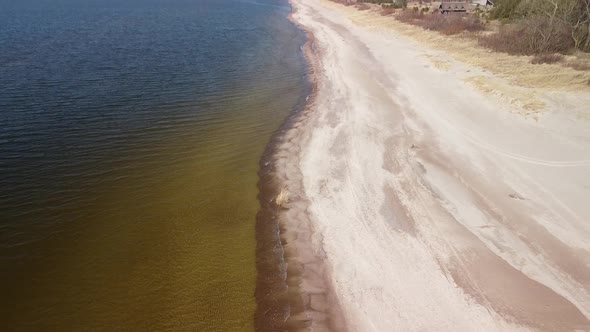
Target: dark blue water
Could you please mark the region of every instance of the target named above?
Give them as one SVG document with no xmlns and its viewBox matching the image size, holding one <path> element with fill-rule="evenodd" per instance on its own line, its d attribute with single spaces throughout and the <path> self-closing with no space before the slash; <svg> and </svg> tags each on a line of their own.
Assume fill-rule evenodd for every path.
<svg viewBox="0 0 590 332">
<path fill-rule="evenodd" d="M 305 64 L 300 50 L 305 36 L 286 19 L 291 9 L 285 0 L 236 1 L 224 0 L 46 0 L 0 1 L 0 278 L 2 330 L 250 330 L 254 308 L 255 261 L 254 220 L 258 208 L 256 188 L 258 161 L 270 136 L 305 96 Z"/>
</svg>

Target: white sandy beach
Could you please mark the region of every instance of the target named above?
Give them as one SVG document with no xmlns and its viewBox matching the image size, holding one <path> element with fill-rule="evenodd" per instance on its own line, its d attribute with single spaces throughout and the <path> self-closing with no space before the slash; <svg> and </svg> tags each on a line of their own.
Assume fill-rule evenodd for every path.
<svg viewBox="0 0 590 332">
<path fill-rule="evenodd" d="M 283 162 L 292 200 L 281 220 L 293 232 L 307 236 L 290 242 L 302 265 L 301 289 L 309 295 L 305 315 L 312 318 L 315 330 L 386 331 L 505 331 L 526 330 L 559 331 L 590 331 L 590 94 L 559 92 L 542 96 L 547 108 L 533 120 L 511 104 L 475 89 L 465 78 L 480 70 L 448 59 L 452 69 L 443 71 L 429 60 L 446 56 L 397 35 L 393 30 L 353 23 L 340 6 L 323 0 L 293 0 L 295 21 L 314 35 L 316 93 L 303 125 L 287 138 L 297 155 L 295 166 Z M 305 212 L 308 225 L 297 230 Z M 288 182 L 290 171 L 298 177 Z"/>
</svg>

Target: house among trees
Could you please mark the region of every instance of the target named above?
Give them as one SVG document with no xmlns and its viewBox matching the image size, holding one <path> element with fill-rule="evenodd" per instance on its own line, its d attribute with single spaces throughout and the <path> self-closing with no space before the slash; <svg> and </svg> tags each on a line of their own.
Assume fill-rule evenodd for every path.
<svg viewBox="0 0 590 332">
<path fill-rule="evenodd" d="M 472 0 L 471 3 L 477 6 L 477 5 L 482 6 L 493 6 L 494 4 L 492 0 Z"/>
<path fill-rule="evenodd" d="M 454 12 L 465 12 L 473 9 L 479 6 L 490 6 L 494 3 L 490 0 L 442 0 L 438 10 L 443 14 Z"/>
</svg>

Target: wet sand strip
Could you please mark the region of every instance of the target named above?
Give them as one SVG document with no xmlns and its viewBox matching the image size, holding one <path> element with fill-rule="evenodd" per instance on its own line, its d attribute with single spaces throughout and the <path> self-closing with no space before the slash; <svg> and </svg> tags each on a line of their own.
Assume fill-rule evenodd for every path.
<svg viewBox="0 0 590 332">
<path fill-rule="evenodd" d="M 295 331 L 311 327 L 315 330 L 345 330 L 344 320 L 334 294 L 324 260 L 325 256 L 321 249 L 321 239 L 314 238 L 313 225 L 307 210 L 309 203 L 304 193 L 301 171 L 299 166 L 301 147 L 307 139 L 311 128 L 307 125 L 313 117 L 314 105 L 317 88 L 317 81 L 314 72 L 319 69 L 317 61 L 319 54 L 314 46 L 314 35 L 292 19 L 292 13 L 288 18 L 306 33 L 307 39 L 303 49 L 308 65 L 309 90 L 305 99 L 272 138 L 260 162 L 259 179 L 259 192 L 260 210 L 257 216 L 256 227 L 256 241 L 257 273 L 255 327 L 257 331 Z"/>
</svg>

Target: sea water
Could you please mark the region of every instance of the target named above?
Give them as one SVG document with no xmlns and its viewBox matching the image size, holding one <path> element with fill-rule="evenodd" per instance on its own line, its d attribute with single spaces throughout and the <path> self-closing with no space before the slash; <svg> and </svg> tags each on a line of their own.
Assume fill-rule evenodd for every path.
<svg viewBox="0 0 590 332">
<path fill-rule="evenodd" d="M 257 199 L 258 162 L 270 138 L 305 95 L 305 64 L 301 50 L 306 36 L 287 19 L 291 9 L 286 0 L 233 1 L 229 0 L 0 0 L 0 281 L 1 331 L 54 330 L 66 331 L 105 330 L 239 331 L 252 329 L 255 307 L 256 264 L 255 217 L 259 207 Z"/>
</svg>

